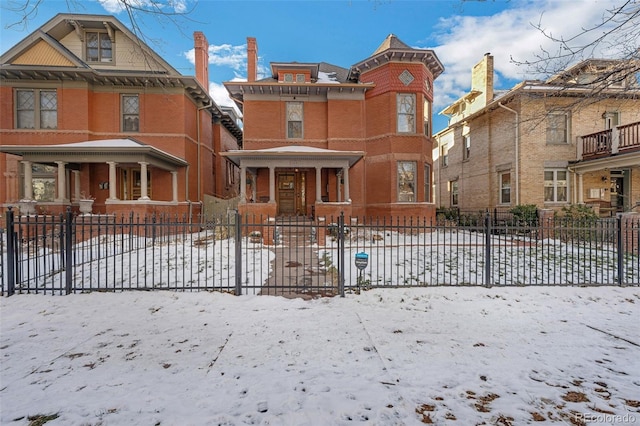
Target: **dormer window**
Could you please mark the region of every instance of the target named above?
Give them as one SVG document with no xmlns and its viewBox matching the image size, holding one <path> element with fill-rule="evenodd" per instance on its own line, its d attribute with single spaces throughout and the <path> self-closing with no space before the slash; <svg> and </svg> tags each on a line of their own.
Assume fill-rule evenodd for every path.
<svg viewBox="0 0 640 426">
<path fill-rule="evenodd" d="M 296 74 L 296 83 L 305 83 L 306 79 L 304 74 Z"/>
<path fill-rule="evenodd" d="M 289 83 L 289 82 L 293 82 L 293 74 L 291 73 L 284 73 L 284 77 L 283 81 Z"/>
<path fill-rule="evenodd" d="M 113 62 L 113 56 L 112 43 L 108 33 L 104 32 L 87 32 L 85 36 L 86 52 L 86 62 Z"/>
</svg>

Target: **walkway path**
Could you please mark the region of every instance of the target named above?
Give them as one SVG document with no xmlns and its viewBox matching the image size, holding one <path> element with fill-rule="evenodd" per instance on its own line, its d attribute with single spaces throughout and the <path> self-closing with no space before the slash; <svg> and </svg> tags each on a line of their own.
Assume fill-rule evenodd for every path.
<svg viewBox="0 0 640 426">
<path fill-rule="evenodd" d="M 325 296 L 333 296 L 337 294 L 337 286 L 336 275 L 330 265 L 325 265 L 317 255 L 317 246 L 314 241 L 315 224 L 308 218 L 279 218 L 276 223 L 279 236 L 279 243 L 274 249 L 276 255 L 271 264 L 272 270 L 268 279 L 264 283 L 260 295 L 277 295 L 292 298 L 301 297 L 307 299 Z"/>
</svg>

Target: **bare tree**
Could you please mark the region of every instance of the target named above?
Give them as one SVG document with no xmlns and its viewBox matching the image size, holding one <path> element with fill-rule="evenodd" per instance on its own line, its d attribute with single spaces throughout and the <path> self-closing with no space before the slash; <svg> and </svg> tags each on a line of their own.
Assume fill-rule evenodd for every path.
<svg viewBox="0 0 640 426">
<path fill-rule="evenodd" d="M 639 88 L 640 66 L 640 0 L 627 0 L 617 6 L 611 6 L 603 11 L 602 18 L 597 24 L 584 28 L 572 35 L 561 35 L 553 34 L 545 29 L 542 16 L 537 24 L 531 24 L 538 30 L 555 46 L 555 50 L 541 48 L 539 53 L 531 60 L 520 61 L 511 57 L 512 62 L 518 65 L 527 67 L 529 72 L 536 75 L 566 77 L 564 83 L 570 82 L 571 87 L 588 87 L 596 94 L 609 88 L 622 86 L 635 89 Z M 582 61 L 598 58 L 604 61 L 598 61 L 599 73 L 593 73 L 593 80 L 571 80 L 570 70 L 573 65 Z M 596 67 L 595 61 L 591 64 Z"/>
</svg>

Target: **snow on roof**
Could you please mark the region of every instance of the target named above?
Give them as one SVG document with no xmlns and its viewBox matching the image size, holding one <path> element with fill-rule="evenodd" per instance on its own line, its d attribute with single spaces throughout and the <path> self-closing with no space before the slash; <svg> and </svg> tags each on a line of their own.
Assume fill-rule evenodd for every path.
<svg viewBox="0 0 640 426">
<path fill-rule="evenodd" d="M 333 83 L 338 84 L 340 83 L 337 78 L 337 74 L 334 72 L 331 73 L 319 71 L 318 74 L 317 82 L 320 83 Z"/>
<path fill-rule="evenodd" d="M 61 147 L 67 147 L 74 148 L 72 147 L 83 148 L 131 148 L 145 146 L 147 145 L 131 139 L 106 139 L 104 140 L 100 140 L 79 142 L 66 144 L 60 144 L 54 146 Z"/>
</svg>

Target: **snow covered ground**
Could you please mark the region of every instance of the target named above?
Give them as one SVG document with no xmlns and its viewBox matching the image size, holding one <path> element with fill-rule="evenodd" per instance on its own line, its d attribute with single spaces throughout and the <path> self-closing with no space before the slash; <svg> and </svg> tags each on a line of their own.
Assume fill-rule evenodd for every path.
<svg viewBox="0 0 640 426">
<path fill-rule="evenodd" d="M 504 288 L 449 287 L 378 289 L 342 297 L 306 300 L 264 296 L 233 296 L 221 293 L 139 292 L 77 294 L 68 296 L 19 295 L 0 299 L 0 424 L 24 425 L 41 415 L 48 425 L 235 425 L 254 424 L 287 425 L 411 425 L 429 423 L 444 425 L 519 425 L 545 421 L 560 424 L 640 424 L 640 287 L 537 287 Z"/>
</svg>

